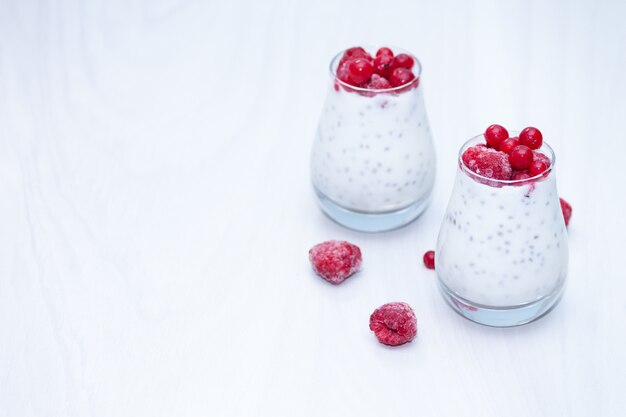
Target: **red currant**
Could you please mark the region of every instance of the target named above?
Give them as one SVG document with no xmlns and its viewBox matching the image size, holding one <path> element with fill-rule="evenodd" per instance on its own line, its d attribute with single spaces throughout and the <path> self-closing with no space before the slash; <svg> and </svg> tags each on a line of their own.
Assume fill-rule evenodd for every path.
<svg viewBox="0 0 626 417">
<path fill-rule="evenodd" d="M 373 60 L 374 72 L 384 77 L 389 77 L 393 70 L 392 65 L 393 61 L 393 57 L 389 55 L 383 55 L 378 56 Z"/>
<path fill-rule="evenodd" d="M 522 180 L 524 180 L 532 177 L 531 174 L 527 171 L 519 171 L 515 173 L 514 173 L 511 179 L 515 181 Z"/>
<path fill-rule="evenodd" d="M 389 56 L 393 58 L 393 52 L 390 48 L 386 47 L 381 47 L 376 53 L 376 57 L 378 57 L 384 55 Z"/>
<path fill-rule="evenodd" d="M 344 52 L 344 53 L 341 59 L 340 63 L 349 61 L 358 58 L 363 58 L 371 61 L 372 57 L 361 47 L 353 47 L 348 49 Z"/>
<path fill-rule="evenodd" d="M 513 137 L 503 140 L 499 145 L 499 150 L 508 154 L 509 153 L 517 146 L 519 145 L 519 140 L 517 137 Z"/>
<path fill-rule="evenodd" d="M 542 145 L 543 140 L 541 132 L 537 128 L 531 127 L 526 127 L 521 131 L 519 136 L 520 144 L 524 145 L 532 149 L 539 149 Z"/>
<path fill-rule="evenodd" d="M 435 252 L 432 250 L 426 252 L 423 256 L 423 261 L 426 268 L 430 269 L 434 269 L 435 267 Z"/>
<path fill-rule="evenodd" d="M 352 84 L 351 83 L 348 76 L 348 62 L 343 62 L 345 63 L 340 63 L 337 69 L 337 78 L 341 81 L 348 84 Z"/>
<path fill-rule="evenodd" d="M 533 161 L 534 156 L 533 151 L 528 147 L 523 145 L 519 145 L 513 149 L 509 155 L 509 162 L 513 169 L 520 170 L 524 170 L 529 169 Z"/>
<path fill-rule="evenodd" d="M 509 137 L 508 131 L 500 125 L 494 124 L 487 128 L 484 134 L 485 139 L 488 145 L 493 148 L 497 150 L 499 147 L 500 143 Z"/>
<path fill-rule="evenodd" d="M 541 160 L 536 160 L 531 163 L 529 170 L 530 174 L 532 177 L 542 174 L 543 172 L 547 170 L 548 166 Z"/>
<path fill-rule="evenodd" d="M 395 68 L 389 78 L 389 81 L 393 87 L 396 87 L 404 85 L 410 82 L 415 79 L 415 75 L 413 74 L 411 70 L 404 68 Z"/>
<path fill-rule="evenodd" d="M 348 63 L 348 77 L 354 85 L 359 85 L 369 80 L 372 75 L 374 70 L 372 64 L 367 59 L 361 58 L 356 58 Z"/>
<path fill-rule="evenodd" d="M 407 54 L 397 54 L 393 59 L 393 67 L 396 68 L 401 68 L 412 69 L 414 65 L 414 58 Z"/>
</svg>

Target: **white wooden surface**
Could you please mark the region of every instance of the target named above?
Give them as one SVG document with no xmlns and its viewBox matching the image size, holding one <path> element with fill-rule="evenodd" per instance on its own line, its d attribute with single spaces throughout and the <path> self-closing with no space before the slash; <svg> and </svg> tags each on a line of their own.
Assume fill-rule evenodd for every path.
<svg viewBox="0 0 626 417">
<path fill-rule="evenodd" d="M 556 416 L 625 416 L 626 410 L 626 278 L 624 258 L 626 67 L 626 3 L 619 1 L 446 1 L 348 2 L 102 1 L 5 1 L 0 2 L 0 416 Z M 559 192 L 573 204 L 569 285 L 561 306 L 539 322 L 517 329 L 492 329 L 473 324 L 452 313 L 437 293 L 434 273 L 423 268 L 420 255 L 433 246 L 454 177 L 456 150 L 463 141 L 495 121 L 515 129 L 536 124 L 557 151 Z M 384 42 L 414 51 L 424 64 L 423 83 L 439 160 L 435 199 L 423 218 L 402 230 L 378 235 L 358 234 L 331 223 L 316 207 L 308 182 L 309 151 L 324 96 L 328 61 L 341 47 Z M 336 288 L 313 276 L 306 256 L 310 245 L 331 238 L 348 239 L 362 246 L 365 259 L 363 272 Z M 409 301 L 418 315 L 420 334 L 415 342 L 393 350 L 378 344 L 368 329 L 369 313 L 381 303 L 397 300 Z"/>
</svg>

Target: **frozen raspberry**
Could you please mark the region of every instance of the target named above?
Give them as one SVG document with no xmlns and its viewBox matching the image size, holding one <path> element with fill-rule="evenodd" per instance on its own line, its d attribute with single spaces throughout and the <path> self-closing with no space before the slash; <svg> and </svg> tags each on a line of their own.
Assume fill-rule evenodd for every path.
<svg viewBox="0 0 626 417">
<path fill-rule="evenodd" d="M 548 167 L 542 160 L 538 159 L 532 162 L 529 169 L 530 175 L 534 177 L 541 174 L 545 171 L 546 171 Z"/>
<path fill-rule="evenodd" d="M 393 87 L 401 86 L 407 84 L 416 78 L 410 69 L 402 68 L 395 68 L 389 78 L 389 81 Z"/>
<path fill-rule="evenodd" d="M 387 89 L 392 87 L 388 80 L 385 78 L 377 74 L 373 74 L 370 80 L 367 84 L 366 87 L 369 89 L 375 89 L 373 90 L 382 89 Z"/>
<path fill-rule="evenodd" d="M 532 150 L 526 146 L 522 145 L 518 145 L 518 146 L 514 148 L 508 156 L 510 164 L 514 169 L 519 170 L 524 170 L 529 169 L 534 159 L 534 155 Z"/>
<path fill-rule="evenodd" d="M 373 73 L 373 67 L 371 63 L 367 59 L 361 58 L 357 58 L 348 62 L 348 77 L 353 85 L 359 85 L 369 80 Z"/>
<path fill-rule="evenodd" d="M 393 57 L 393 68 L 401 68 L 412 69 L 414 65 L 414 60 L 410 55 L 401 53 Z"/>
<path fill-rule="evenodd" d="M 533 162 L 538 161 L 539 161 L 543 162 L 546 166 L 548 168 L 551 166 L 550 159 L 544 154 L 538 151 L 533 151 Z"/>
<path fill-rule="evenodd" d="M 518 171 L 514 173 L 511 179 L 512 180 L 514 181 L 525 180 L 532 177 L 532 175 L 528 172 L 530 171 Z"/>
<path fill-rule="evenodd" d="M 528 147 L 533 150 L 538 149 L 542 146 L 542 135 L 540 131 L 536 128 L 532 127 L 526 127 L 521 131 L 519 136 L 520 144 L 524 145 Z"/>
<path fill-rule="evenodd" d="M 309 252 L 309 258 L 316 273 L 333 284 L 339 284 L 360 269 L 362 258 L 361 252 L 358 246 L 345 241 L 328 241 L 315 245 Z"/>
<path fill-rule="evenodd" d="M 512 171 L 507 154 L 484 146 L 474 146 L 467 149 L 462 156 L 462 160 L 466 167 L 472 171 L 484 177 L 500 180 L 510 180 Z"/>
<path fill-rule="evenodd" d="M 426 268 L 430 269 L 434 269 L 435 267 L 435 252 L 432 250 L 428 250 L 423 256 L 423 261 Z"/>
<path fill-rule="evenodd" d="M 393 56 L 383 54 L 383 55 L 378 56 L 374 59 L 373 64 L 375 73 L 386 78 L 390 76 L 393 70 L 392 64 L 393 60 Z"/>
<path fill-rule="evenodd" d="M 337 78 L 341 81 L 348 84 L 351 84 L 350 80 L 348 76 L 348 62 L 343 62 L 345 63 L 340 63 L 337 69 Z"/>
<path fill-rule="evenodd" d="M 409 342 L 414 339 L 417 334 L 417 319 L 412 309 L 407 303 L 401 302 L 391 302 L 383 305 L 375 310 L 370 317 L 369 327 L 375 334 L 379 342 L 387 345 L 396 346 Z"/>
<path fill-rule="evenodd" d="M 489 146 L 497 150 L 499 147 L 500 143 L 509 137 L 508 131 L 500 125 L 494 124 L 488 127 L 485 132 L 484 135 L 486 141 Z"/>
<path fill-rule="evenodd" d="M 346 50 L 341 58 L 340 63 L 347 62 L 353 60 L 357 58 L 363 58 L 371 62 L 372 58 L 362 47 L 353 47 Z"/>
<path fill-rule="evenodd" d="M 515 137 L 514 137 L 503 140 L 499 145 L 499 150 L 508 154 L 517 146 L 519 145 L 519 138 Z"/>
<path fill-rule="evenodd" d="M 572 213 L 572 207 L 568 202 L 561 198 L 559 198 L 562 211 L 564 219 L 566 226 L 569 224 Z"/>
<path fill-rule="evenodd" d="M 378 57 L 382 55 L 385 55 L 393 57 L 393 52 L 390 48 L 386 47 L 380 47 L 376 53 L 376 57 Z"/>
</svg>

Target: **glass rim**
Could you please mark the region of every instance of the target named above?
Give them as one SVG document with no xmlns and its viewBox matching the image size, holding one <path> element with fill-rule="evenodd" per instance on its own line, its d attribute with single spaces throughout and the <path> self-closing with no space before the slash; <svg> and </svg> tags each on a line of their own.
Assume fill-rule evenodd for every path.
<svg viewBox="0 0 626 417">
<path fill-rule="evenodd" d="M 556 156 L 552 147 L 543 140 L 542 146 L 535 151 L 541 151 L 550 161 L 550 166 L 543 172 L 537 175 L 525 179 L 515 180 L 505 180 L 490 178 L 476 173 L 469 168 L 462 159 L 462 156 L 465 150 L 474 145 L 477 144 L 479 139 L 483 139 L 480 143 L 487 143 L 484 140 L 484 133 L 481 133 L 465 141 L 461 147 L 458 154 L 458 162 L 461 169 L 470 176 L 481 180 L 481 182 L 485 182 L 504 185 L 518 185 L 545 179 L 553 170 L 556 164 Z M 520 131 L 509 131 L 509 137 L 519 137 Z"/>
<path fill-rule="evenodd" d="M 404 89 L 414 83 L 419 82 L 422 70 L 422 65 L 418 58 L 413 54 L 402 48 L 393 46 L 386 46 L 394 51 L 399 51 L 399 53 L 404 53 L 411 56 L 414 60 L 415 64 L 414 68 L 415 78 L 407 83 L 396 87 L 381 89 L 372 89 L 355 86 L 344 82 L 337 77 L 336 68 L 339 61 L 348 48 L 343 49 L 332 58 L 329 65 L 329 71 L 332 78 L 342 86 L 346 87 L 349 89 L 359 92 L 372 92 L 376 93 L 395 92 Z M 370 50 L 377 50 L 380 48 L 370 45 L 360 46 L 367 51 Z"/>
</svg>

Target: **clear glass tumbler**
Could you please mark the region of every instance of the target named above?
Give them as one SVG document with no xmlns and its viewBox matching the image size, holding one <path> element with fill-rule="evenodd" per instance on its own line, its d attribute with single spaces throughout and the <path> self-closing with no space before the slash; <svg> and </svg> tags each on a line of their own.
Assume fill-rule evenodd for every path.
<svg viewBox="0 0 626 417">
<path fill-rule="evenodd" d="M 455 185 L 440 230 L 437 244 L 435 265 L 441 292 L 450 306 L 464 317 L 482 324 L 500 327 L 522 325 L 543 316 L 557 304 L 563 292 L 568 269 L 568 238 L 557 191 L 555 172 L 555 156 L 551 147 L 544 143 L 540 150 L 550 159 L 550 167 L 544 173 L 530 179 L 514 181 L 502 181 L 483 177 L 469 170 L 460 157 L 468 147 L 485 142 L 482 134 L 465 143 L 460 150 Z"/>
<path fill-rule="evenodd" d="M 313 187 L 321 207 L 328 216 L 338 223 L 354 230 L 372 232 L 391 230 L 407 224 L 419 216 L 428 206 L 434 183 L 436 165 L 434 148 L 424 102 L 420 63 L 414 56 L 416 79 L 405 85 L 394 88 L 374 90 L 351 86 L 338 79 L 336 70 L 344 50 L 330 62 L 330 78 L 326 99 L 314 141 L 311 158 L 311 176 Z M 408 53 L 396 48 L 395 53 Z"/>
</svg>

